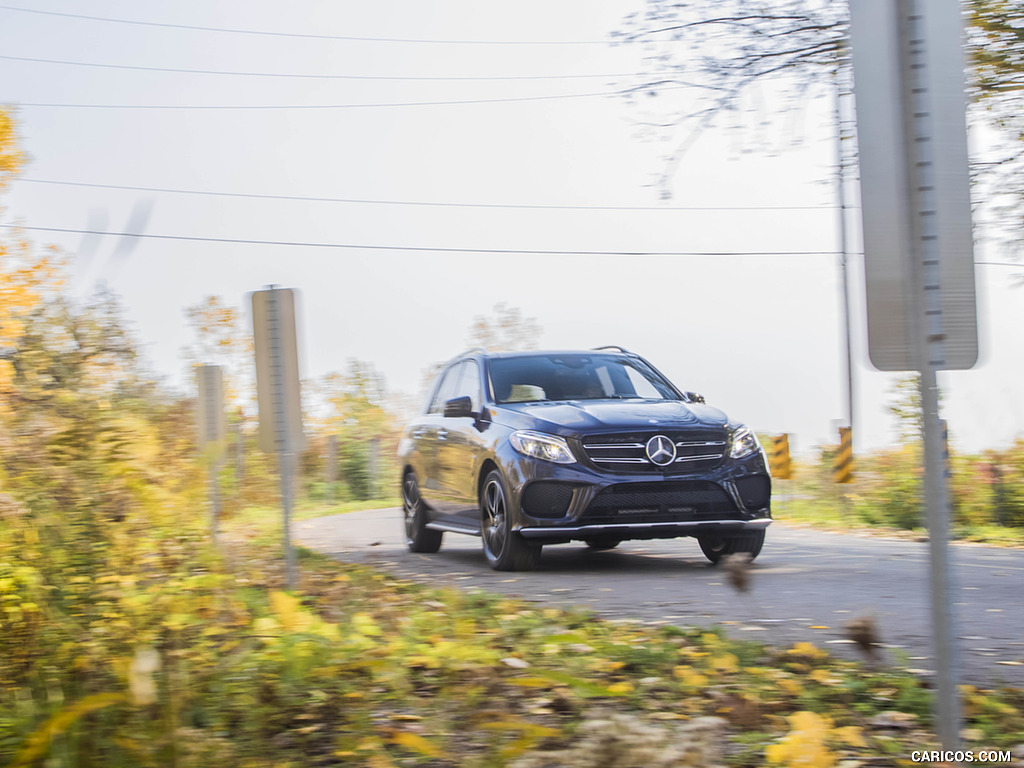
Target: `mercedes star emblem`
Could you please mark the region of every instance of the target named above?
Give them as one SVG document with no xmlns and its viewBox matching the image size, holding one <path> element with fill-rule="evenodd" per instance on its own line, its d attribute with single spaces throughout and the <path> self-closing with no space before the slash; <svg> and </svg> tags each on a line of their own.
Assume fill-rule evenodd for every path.
<svg viewBox="0 0 1024 768">
<path fill-rule="evenodd" d="M 670 465 L 675 461 L 676 455 L 676 451 L 674 442 L 668 438 L 662 435 L 658 435 L 651 438 L 646 444 L 646 454 L 650 461 L 654 464 L 662 467 Z"/>
</svg>

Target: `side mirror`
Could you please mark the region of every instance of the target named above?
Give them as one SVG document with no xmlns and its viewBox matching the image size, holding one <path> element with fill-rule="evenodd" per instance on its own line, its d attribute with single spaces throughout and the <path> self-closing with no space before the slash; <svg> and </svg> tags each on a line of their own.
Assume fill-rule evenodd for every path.
<svg viewBox="0 0 1024 768">
<path fill-rule="evenodd" d="M 474 415 L 472 409 L 472 402 L 470 396 L 462 396 L 445 401 L 443 412 L 443 417 L 470 417 Z"/>
<path fill-rule="evenodd" d="M 700 394 L 695 392 L 688 391 L 683 393 L 686 398 L 687 398 L 688 402 L 695 403 L 700 403 L 702 404 L 706 402 L 704 396 Z"/>
</svg>

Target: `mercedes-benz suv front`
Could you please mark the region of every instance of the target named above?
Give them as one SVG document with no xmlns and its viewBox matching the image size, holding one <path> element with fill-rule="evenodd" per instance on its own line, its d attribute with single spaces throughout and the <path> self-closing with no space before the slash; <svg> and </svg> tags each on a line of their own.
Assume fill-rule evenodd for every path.
<svg viewBox="0 0 1024 768">
<path fill-rule="evenodd" d="M 492 353 L 474 350 L 450 361 L 434 381 L 422 414 L 407 427 L 399 448 L 405 534 L 410 551 L 437 552 L 445 531 L 481 536 L 485 555 L 497 570 L 529 569 L 537 564 L 542 545 L 580 541 L 595 549 L 609 549 L 628 539 L 695 537 L 706 557 L 714 563 L 727 554 L 744 552 L 756 558 L 771 520 L 770 501 L 771 482 L 764 453 L 754 433 L 693 393 L 681 391 L 643 358 L 616 347 L 588 351 Z"/>
</svg>

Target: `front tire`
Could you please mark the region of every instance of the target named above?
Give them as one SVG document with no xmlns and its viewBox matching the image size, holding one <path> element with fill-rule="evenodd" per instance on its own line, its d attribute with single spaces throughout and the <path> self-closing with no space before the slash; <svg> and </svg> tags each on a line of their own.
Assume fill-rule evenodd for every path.
<svg viewBox="0 0 1024 768">
<path fill-rule="evenodd" d="M 726 557 L 733 554 L 744 553 L 749 555 L 752 562 L 762 550 L 765 537 L 765 530 L 760 531 L 731 535 L 714 535 L 698 537 L 698 542 L 703 553 L 711 563 L 716 564 Z"/>
<path fill-rule="evenodd" d="M 599 538 L 585 540 L 586 546 L 592 550 L 597 551 L 605 551 L 613 549 L 619 546 L 622 540 L 612 537 L 597 537 Z"/>
<path fill-rule="evenodd" d="M 503 476 L 495 469 L 486 476 L 480 494 L 481 532 L 484 553 L 493 569 L 501 571 L 530 570 L 537 565 L 542 547 L 532 543 L 513 530 L 508 507 L 508 496 Z"/>
<path fill-rule="evenodd" d="M 414 472 L 410 471 L 404 474 L 402 486 L 404 529 L 408 550 L 415 553 L 436 553 L 440 548 L 443 536 L 443 532 L 430 529 L 426 527 L 426 512 L 418 488 L 418 482 Z"/>
</svg>

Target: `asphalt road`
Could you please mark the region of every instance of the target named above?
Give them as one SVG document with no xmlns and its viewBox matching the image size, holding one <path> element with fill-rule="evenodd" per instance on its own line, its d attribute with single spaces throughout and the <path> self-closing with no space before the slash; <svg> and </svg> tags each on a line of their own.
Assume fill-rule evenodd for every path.
<svg viewBox="0 0 1024 768">
<path fill-rule="evenodd" d="M 879 629 L 887 662 L 927 675 L 933 670 L 928 589 L 927 543 L 771 525 L 763 551 L 753 566 L 751 590 L 740 594 L 728 584 L 723 571 L 709 565 L 693 539 L 625 542 L 614 551 L 592 552 L 581 543 L 545 547 L 538 570 L 525 573 L 501 573 L 489 569 L 477 537 L 446 533 L 440 553 L 429 555 L 409 553 L 404 545 L 399 508 L 338 515 L 296 522 L 293 535 L 303 545 L 346 561 L 367 564 L 428 584 L 514 595 L 544 604 L 582 606 L 605 618 L 639 620 L 650 624 L 722 625 L 731 636 L 778 644 L 809 640 L 839 656 L 856 657 L 856 648 L 844 638 L 843 625 L 855 616 L 873 615 Z M 1024 685 L 1024 551 L 971 545 L 954 545 L 952 554 L 956 626 L 961 682 Z"/>
</svg>

